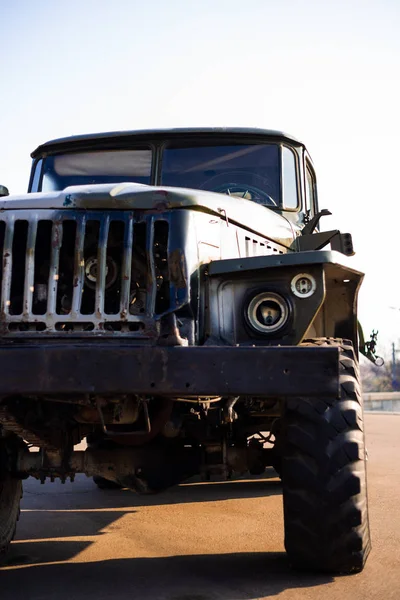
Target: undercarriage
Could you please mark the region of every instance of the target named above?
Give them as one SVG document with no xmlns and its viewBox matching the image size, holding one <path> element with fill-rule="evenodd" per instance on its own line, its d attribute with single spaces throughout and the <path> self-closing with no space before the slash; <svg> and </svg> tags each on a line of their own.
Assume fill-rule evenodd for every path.
<svg viewBox="0 0 400 600">
<path fill-rule="evenodd" d="M 200 473 L 205 480 L 212 477 L 227 478 L 247 472 L 262 473 L 266 466 L 277 464 L 279 455 L 274 447 L 284 406 L 284 398 L 299 392 L 299 382 L 303 382 L 303 394 L 318 395 L 324 390 L 334 398 L 338 389 L 337 367 L 338 357 L 337 348 L 229 348 L 225 347 L 181 348 L 171 347 L 145 348 L 119 344 L 76 342 L 59 345 L 50 342 L 42 345 L 16 344 L 0 347 L 0 360 L 4 370 L 1 387 L 0 419 L 4 441 L 16 436 L 27 444 L 8 452 L 8 472 L 22 477 L 33 476 L 41 480 L 74 478 L 76 472 L 103 478 L 141 492 L 158 491 Z M 74 451 L 74 447 L 86 437 L 88 445 L 87 451 Z M 246 364 L 246 378 L 240 368 L 240 364 Z M 37 453 L 28 450 L 33 446 L 41 448 Z M 22 378 L 20 365 L 25 365 Z M 293 376 L 298 386 L 293 386 Z M 157 394 L 158 387 L 164 394 Z"/>
</svg>

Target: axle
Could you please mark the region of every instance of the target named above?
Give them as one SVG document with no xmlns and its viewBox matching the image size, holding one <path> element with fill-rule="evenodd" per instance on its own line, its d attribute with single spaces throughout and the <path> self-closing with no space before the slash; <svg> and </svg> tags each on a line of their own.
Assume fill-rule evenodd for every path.
<svg viewBox="0 0 400 600">
<path fill-rule="evenodd" d="M 201 473 L 207 480 L 212 475 L 227 478 L 234 474 L 242 474 L 248 471 L 252 473 L 262 473 L 265 467 L 272 464 L 272 450 L 263 448 L 261 442 L 244 447 L 224 447 L 225 444 L 199 447 L 191 447 L 174 444 L 149 446 L 136 448 L 126 447 L 107 449 L 89 448 L 84 451 L 72 451 L 68 458 L 60 452 L 50 452 L 46 451 L 32 452 L 25 450 L 19 454 L 14 470 L 19 477 L 32 476 L 44 482 L 48 477 L 52 481 L 59 477 L 63 483 L 68 478 L 74 479 L 77 473 L 100 477 L 116 482 L 123 486 L 142 491 L 155 491 L 183 481 L 191 476 Z"/>
</svg>

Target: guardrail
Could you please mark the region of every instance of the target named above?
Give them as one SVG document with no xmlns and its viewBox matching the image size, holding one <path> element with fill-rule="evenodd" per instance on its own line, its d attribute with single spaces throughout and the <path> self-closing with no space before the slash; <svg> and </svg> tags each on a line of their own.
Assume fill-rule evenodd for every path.
<svg viewBox="0 0 400 600">
<path fill-rule="evenodd" d="M 400 412 L 400 392 L 377 392 L 373 393 L 363 393 L 364 405 L 364 410 L 369 411 Z"/>
</svg>

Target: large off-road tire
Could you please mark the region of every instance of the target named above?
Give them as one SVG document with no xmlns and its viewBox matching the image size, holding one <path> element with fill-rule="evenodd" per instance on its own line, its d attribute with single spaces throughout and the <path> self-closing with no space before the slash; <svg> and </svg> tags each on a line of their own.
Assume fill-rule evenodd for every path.
<svg viewBox="0 0 400 600">
<path fill-rule="evenodd" d="M 0 562 L 4 557 L 14 536 L 17 522 L 19 518 L 20 508 L 20 501 L 22 494 L 22 483 L 20 479 L 5 478 L 0 481 Z"/>
<path fill-rule="evenodd" d="M 361 571 L 370 550 L 370 538 L 368 516 L 363 413 L 358 364 L 351 343 L 346 340 L 308 340 L 307 345 L 336 345 L 339 351 L 340 398 L 311 398 L 305 397 L 288 399 L 285 408 L 282 474 L 285 532 L 285 546 L 290 562 L 294 567 L 325 572 L 348 573 Z"/>
</svg>

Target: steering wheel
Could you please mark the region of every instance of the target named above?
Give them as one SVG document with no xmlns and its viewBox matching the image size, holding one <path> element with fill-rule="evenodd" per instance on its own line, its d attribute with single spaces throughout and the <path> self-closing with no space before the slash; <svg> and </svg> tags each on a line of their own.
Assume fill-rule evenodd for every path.
<svg viewBox="0 0 400 600">
<path fill-rule="evenodd" d="M 263 187 L 269 183 L 261 176 L 254 174 L 250 174 L 240 171 L 231 173 L 227 172 L 219 174 L 207 180 L 200 188 L 215 192 L 238 197 L 245 198 L 247 193 L 253 196 L 251 200 L 267 205 L 278 206 L 275 201 L 263 188 L 253 185 L 253 181 L 258 180 Z M 252 183 L 247 183 L 250 179 Z"/>
</svg>

